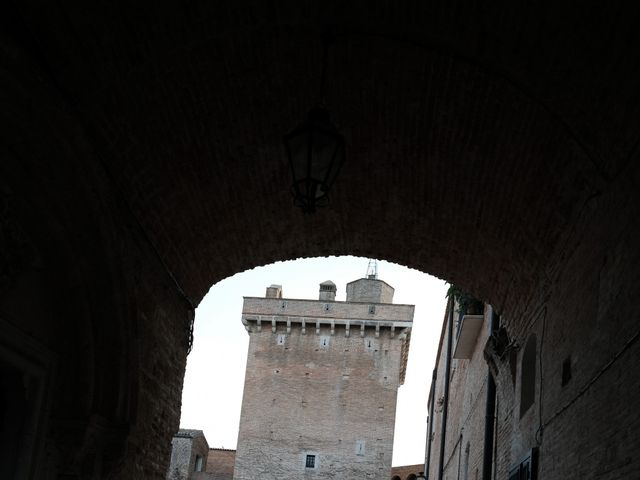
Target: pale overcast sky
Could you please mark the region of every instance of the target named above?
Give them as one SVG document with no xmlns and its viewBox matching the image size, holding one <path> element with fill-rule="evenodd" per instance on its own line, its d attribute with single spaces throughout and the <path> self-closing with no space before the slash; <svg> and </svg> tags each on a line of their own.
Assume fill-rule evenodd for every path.
<svg viewBox="0 0 640 480">
<path fill-rule="evenodd" d="M 183 393 L 181 428 L 203 429 L 210 447 L 236 449 L 249 335 L 240 322 L 243 296 L 264 296 L 266 287 L 272 284 L 282 284 L 284 298 L 317 299 L 320 282 L 331 279 L 337 286 L 337 301 L 345 301 L 346 283 L 366 276 L 368 259 L 353 257 L 329 257 L 280 262 L 240 273 L 226 279 L 213 286 L 196 311 L 193 349 L 188 358 Z M 378 277 L 395 288 L 394 303 L 416 305 L 407 373 L 404 385 L 399 388 L 394 443 L 393 466 L 422 463 L 424 459 L 428 392 L 446 304 L 446 282 L 415 270 L 383 261 L 378 261 Z"/>
</svg>

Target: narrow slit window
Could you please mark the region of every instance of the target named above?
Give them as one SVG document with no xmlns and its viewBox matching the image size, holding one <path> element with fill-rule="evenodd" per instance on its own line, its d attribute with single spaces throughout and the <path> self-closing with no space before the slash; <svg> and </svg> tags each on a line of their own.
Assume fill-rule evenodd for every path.
<svg viewBox="0 0 640 480">
<path fill-rule="evenodd" d="M 521 374 L 520 378 L 521 382 L 520 407 L 520 417 L 522 417 L 534 403 L 536 384 L 536 360 L 537 356 L 536 351 L 536 335 L 534 334 L 529 337 L 524 350 L 521 362 Z"/>
</svg>

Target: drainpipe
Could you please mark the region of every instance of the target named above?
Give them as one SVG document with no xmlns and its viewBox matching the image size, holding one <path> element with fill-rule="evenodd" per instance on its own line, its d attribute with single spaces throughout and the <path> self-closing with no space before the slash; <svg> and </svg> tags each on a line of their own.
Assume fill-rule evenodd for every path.
<svg viewBox="0 0 640 480">
<path fill-rule="evenodd" d="M 463 435 L 461 431 L 458 442 L 458 453 L 459 451 L 458 459 L 457 476 L 457 480 L 460 480 L 460 476 L 461 458 L 462 449 Z"/>
<path fill-rule="evenodd" d="M 437 371 L 434 367 L 432 378 L 431 389 L 430 394 L 429 419 L 427 433 L 427 454 L 425 466 L 425 474 L 426 480 L 429 480 L 430 476 L 431 451 L 432 441 L 432 437 L 434 417 L 435 390 L 437 377 Z"/>
<path fill-rule="evenodd" d="M 454 300 L 453 295 L 450 295 L 448 307 L 447 342 L 445 372 L 444 393 L 442 421 L 441 435 L 438 476 L 438 480 L 443 480 L 444 461 L 445 449 L 446 432 L 448 409 L 449 391 L 451 360 L 452 338 L 453 318 Z"/>
<path fill-rule="evenodd" d="M 488 370 L 487 383 L 486 411 L 485 418 L 484 441 L 483 468 L 483 480 L 491 480 L 494 454 L 494 434 L 496 394 L 496 385 L 495 380 L 490 370 Z M 491 311 L 490 328 L 490 334 L 493 335 L 499 328 L 500 319 L 492 307 Z"/>
</svg>

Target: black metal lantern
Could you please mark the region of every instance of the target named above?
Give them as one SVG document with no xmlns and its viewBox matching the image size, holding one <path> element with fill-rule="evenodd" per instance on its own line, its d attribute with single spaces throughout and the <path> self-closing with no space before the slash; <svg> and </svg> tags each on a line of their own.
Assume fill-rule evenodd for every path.
<svg viewBox="0 0 640 480">
<path fill-rule="evenodd" d="M 284 137 L 285 146 L 293 178 L 292 191 L 295 205 L 300 207 L 306 213 L 314 213 L 317 207 L 326 206 L 328 202 L 328 194 L 345 159 L 345 143 L 343 137 L 331 121 L 329 113 L 325 108 L 317 107 L 310 110 L 307 120 Z"/>
<path fill-rule="evenodd" d="M 345 140 L 331 121 L 329 112 L 325 107 L 325 93 L 328 52 L 329 45 L 333 40 L 333 36 L 327 28 L 323 36 L 323 61 L 318 105 L 310 111 L 305 121 L 284 137 L 284 143 L 293 178 L 292 191 L 294 198 L 294 204 L 302 209 L 304 213 L 314 213 L 317 207 L 326 206 L 329 200 L 328 194 L 345 159 Z"/>
</svg>

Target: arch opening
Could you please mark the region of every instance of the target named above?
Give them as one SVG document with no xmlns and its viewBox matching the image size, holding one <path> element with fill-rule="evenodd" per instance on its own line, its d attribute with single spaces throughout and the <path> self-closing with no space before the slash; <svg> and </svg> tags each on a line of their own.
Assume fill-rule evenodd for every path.
<svg viewBox="0 0 640 480">
<path fill-rule="evenodd" d="M 368 259 L 360 257 L 327 257 L 295 260 L 259 267 L 233 276 L 213 286 L 197 310 L 193 350 L 189 357 L 184 386 L 181 428 L 202 428 L 211 447 L 235 448 L 244 384 L 244 369 L 249 336 L 240 321 L 243 296 L 263 297 L 276 287 L 284 302 L 291 298 L 317 300 L 325 280 L 329 279 L 339 287 L 334 300 L 344 302 L 346 283 L 365 277 Z M 379 279 L 395 288 L 393 304 L 417 304 L 411 340 L 412 344 L 405 383 L 399 390 L 394 453 L 394 464 L 414 465 L 422 459 L 419 443 L 426 435 L 426 405 L 423 400 L 427 393 L 429 376 L 424 370 L 424 366 L 433 363 L 436 351 L 435 341 L 439 333 L 439 321 L 444 311 L 446 286 L 444 282 L 421 272 L 381 260 L 379 267 Z M 378 348 L 378 341 L 370 331 L 368 338 L 371 352 Z M 283 349 L 289 347 L 283 325 L 281 332 Z M 308 335 L 312 335 L 315 327 L 307 325 Z M 319 341 L 332 342 L 332 337 L 321 337 Z M 359 336 L 359 329 L 354 328 L 354 335 Z M 223 396 L 215 394 L 221 390 L 225 392 Z M 204 381 L 213 377 L 216 381 Z"/>
</svg>

